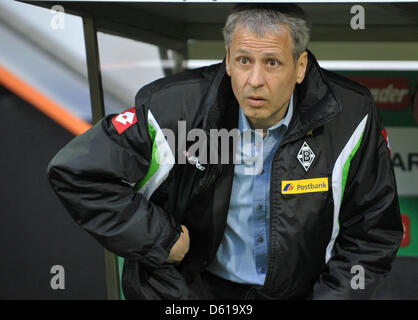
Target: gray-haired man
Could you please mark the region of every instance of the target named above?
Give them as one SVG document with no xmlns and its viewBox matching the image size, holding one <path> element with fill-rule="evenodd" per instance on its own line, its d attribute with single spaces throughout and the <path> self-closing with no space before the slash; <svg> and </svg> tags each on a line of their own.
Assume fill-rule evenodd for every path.
<svg viewBox="0 0 418 320">
<path fill-rule="evenodd" d="M 77 222 L 109 250 L 125 258 L 123 287 L 126 298 L 155 299 L 341 299 L 370 297 L 389 271 L 399 246 L 403 233 L 393 172 L 381 122 L 371 95 L 366 88 L 320 68 L 314 56 L 306 50 L 310 33 L 302 11 L 296 6 L 270 5 L 238 6 L 228 18 L 225 28 L 226 58 L 222 64 L 185 72 L 147 85 L 137 93 L 135 108 L 128 110 L 132 121 L 120 123 L 121 115 L 110 115 L 86 133 L 72 141 L 52 161 L 48 170 L 50 180 L 58 195 Z M 164 128 L 176 133 L 179 120 L 187 122 L 187 129 L 203 129 L 209 141 L 213 129 L 234 129 L 255 139 L 241 139 L 236 149 L 228 151 L 245 159 L 262 159 L 262 169 L 255 174 L 245 174 L 250 162 L 230 163 L 197 161 L 167 165 L 158 161 L 163 155 L 190 154 L 185 150 L 171 150 L 161 133 Z M 364 276 L 353 281 L 352 267 Z"/>
</svg>

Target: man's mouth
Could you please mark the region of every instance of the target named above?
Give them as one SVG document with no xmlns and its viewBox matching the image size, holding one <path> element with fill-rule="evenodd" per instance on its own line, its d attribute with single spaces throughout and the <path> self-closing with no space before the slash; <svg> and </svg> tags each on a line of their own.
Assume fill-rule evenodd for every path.
<svg viewBox="0 0 418 320">
<path fill-rule="evenodd" d="M 266 101 L 265 99 L 259 96 L 251 96 L 247 98 L 247 100 L 251 106 L 259 106 L 263 105 Z"/>
</svg>

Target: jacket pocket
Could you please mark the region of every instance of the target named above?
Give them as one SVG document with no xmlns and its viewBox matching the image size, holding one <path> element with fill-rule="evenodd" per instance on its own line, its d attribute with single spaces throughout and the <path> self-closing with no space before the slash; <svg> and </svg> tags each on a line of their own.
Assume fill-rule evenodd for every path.
<svg viewBox="0 0 418 320">
<path fill-rule="evenodd" d="M 125 260 L 125 262 L 122 279 L 122 286 L 125 297 L 129 300 L 184 300 L 193 298 L 193 297 L 184 278 L 172 264 L 164 264 L 155 269 L 151 269 L 147 268 L 136 261 L 130 260 Z"/>
</svg>

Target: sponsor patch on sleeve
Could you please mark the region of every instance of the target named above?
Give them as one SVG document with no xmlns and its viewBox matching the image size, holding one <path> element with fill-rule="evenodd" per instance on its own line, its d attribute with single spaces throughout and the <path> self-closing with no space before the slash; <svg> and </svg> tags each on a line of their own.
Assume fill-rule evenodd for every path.
<svg viewBox="0 0 418 320">
<path fill-rule="evenodd" d="M 282 194 L 299 194 L 304 193 L 321 192 L 328 191 L 329 187 L 328 181 L 328 177 L 321 178 L 308 179 L 296 180 L 282 180 Z"/>
<path fill-rule="evenodd" d="M 133 107 L 116 116 L 112 119 L 112 122 L 115 128 L 119 134 L 121 134 L 127 129 L 133 125 L 137 123 L 137 119 L 136 114 L 135 107 Z"/>
</svg>

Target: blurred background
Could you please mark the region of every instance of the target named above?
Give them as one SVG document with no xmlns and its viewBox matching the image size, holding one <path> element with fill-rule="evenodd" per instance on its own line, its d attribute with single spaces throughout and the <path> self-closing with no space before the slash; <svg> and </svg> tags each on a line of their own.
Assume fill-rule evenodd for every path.
<svg viewBox="0 0 418 320">
<path fill-rule="evenodd" d="M 50 188 L 46 178 L 46 167 L 54 155 L 75 136 L 87 130 L 100 115 L 117 113 L 133 106 L 135 94 L 143 85 L 169 74 L 222 61 L 224 50 L 220 29 L 233 3 L 194 3 L 187 1 L 169 4 L 146 1 L 114 5 L 32 1 L 32 4 L 8 0 L 0 0 L 0 94 L 1 128 L 0 177 L 1 181 L 0 204 L 0 299 L 99 299 L 116 298 L 109 293 L 109 263 L 102 247 L 72 221 Z M 376 299 L 418 299 L 418 100 L 417 96 L 418 48 L 418 3 L 409 2 L 401 4 L 364 4 L 364 29 L 353 29 L 353 14 L 350 10 L 354 4 L 302 4 L 312 23 L 312 40 L 309 47 L 324 68 L 332 70 L 366 85 L 374 96 L 388 134 L 397 182 L 405 234 L 391 273 L 377 294 Z M 97 31 L 97 55 L 87 59 L 84 34 L 92 20 Z M 88 88 L 96 83 L 88 71 L 87 65 L 98 66 L 101 73 L 98 82 L 102 97 Z M 55 288 L 52 284 L 56 272 L 53 267 L 59 265 L 65 270 L 65 288 Z M 93 117 L 92 106 L 101 104 L 104 108 Z"/>
</svg>

